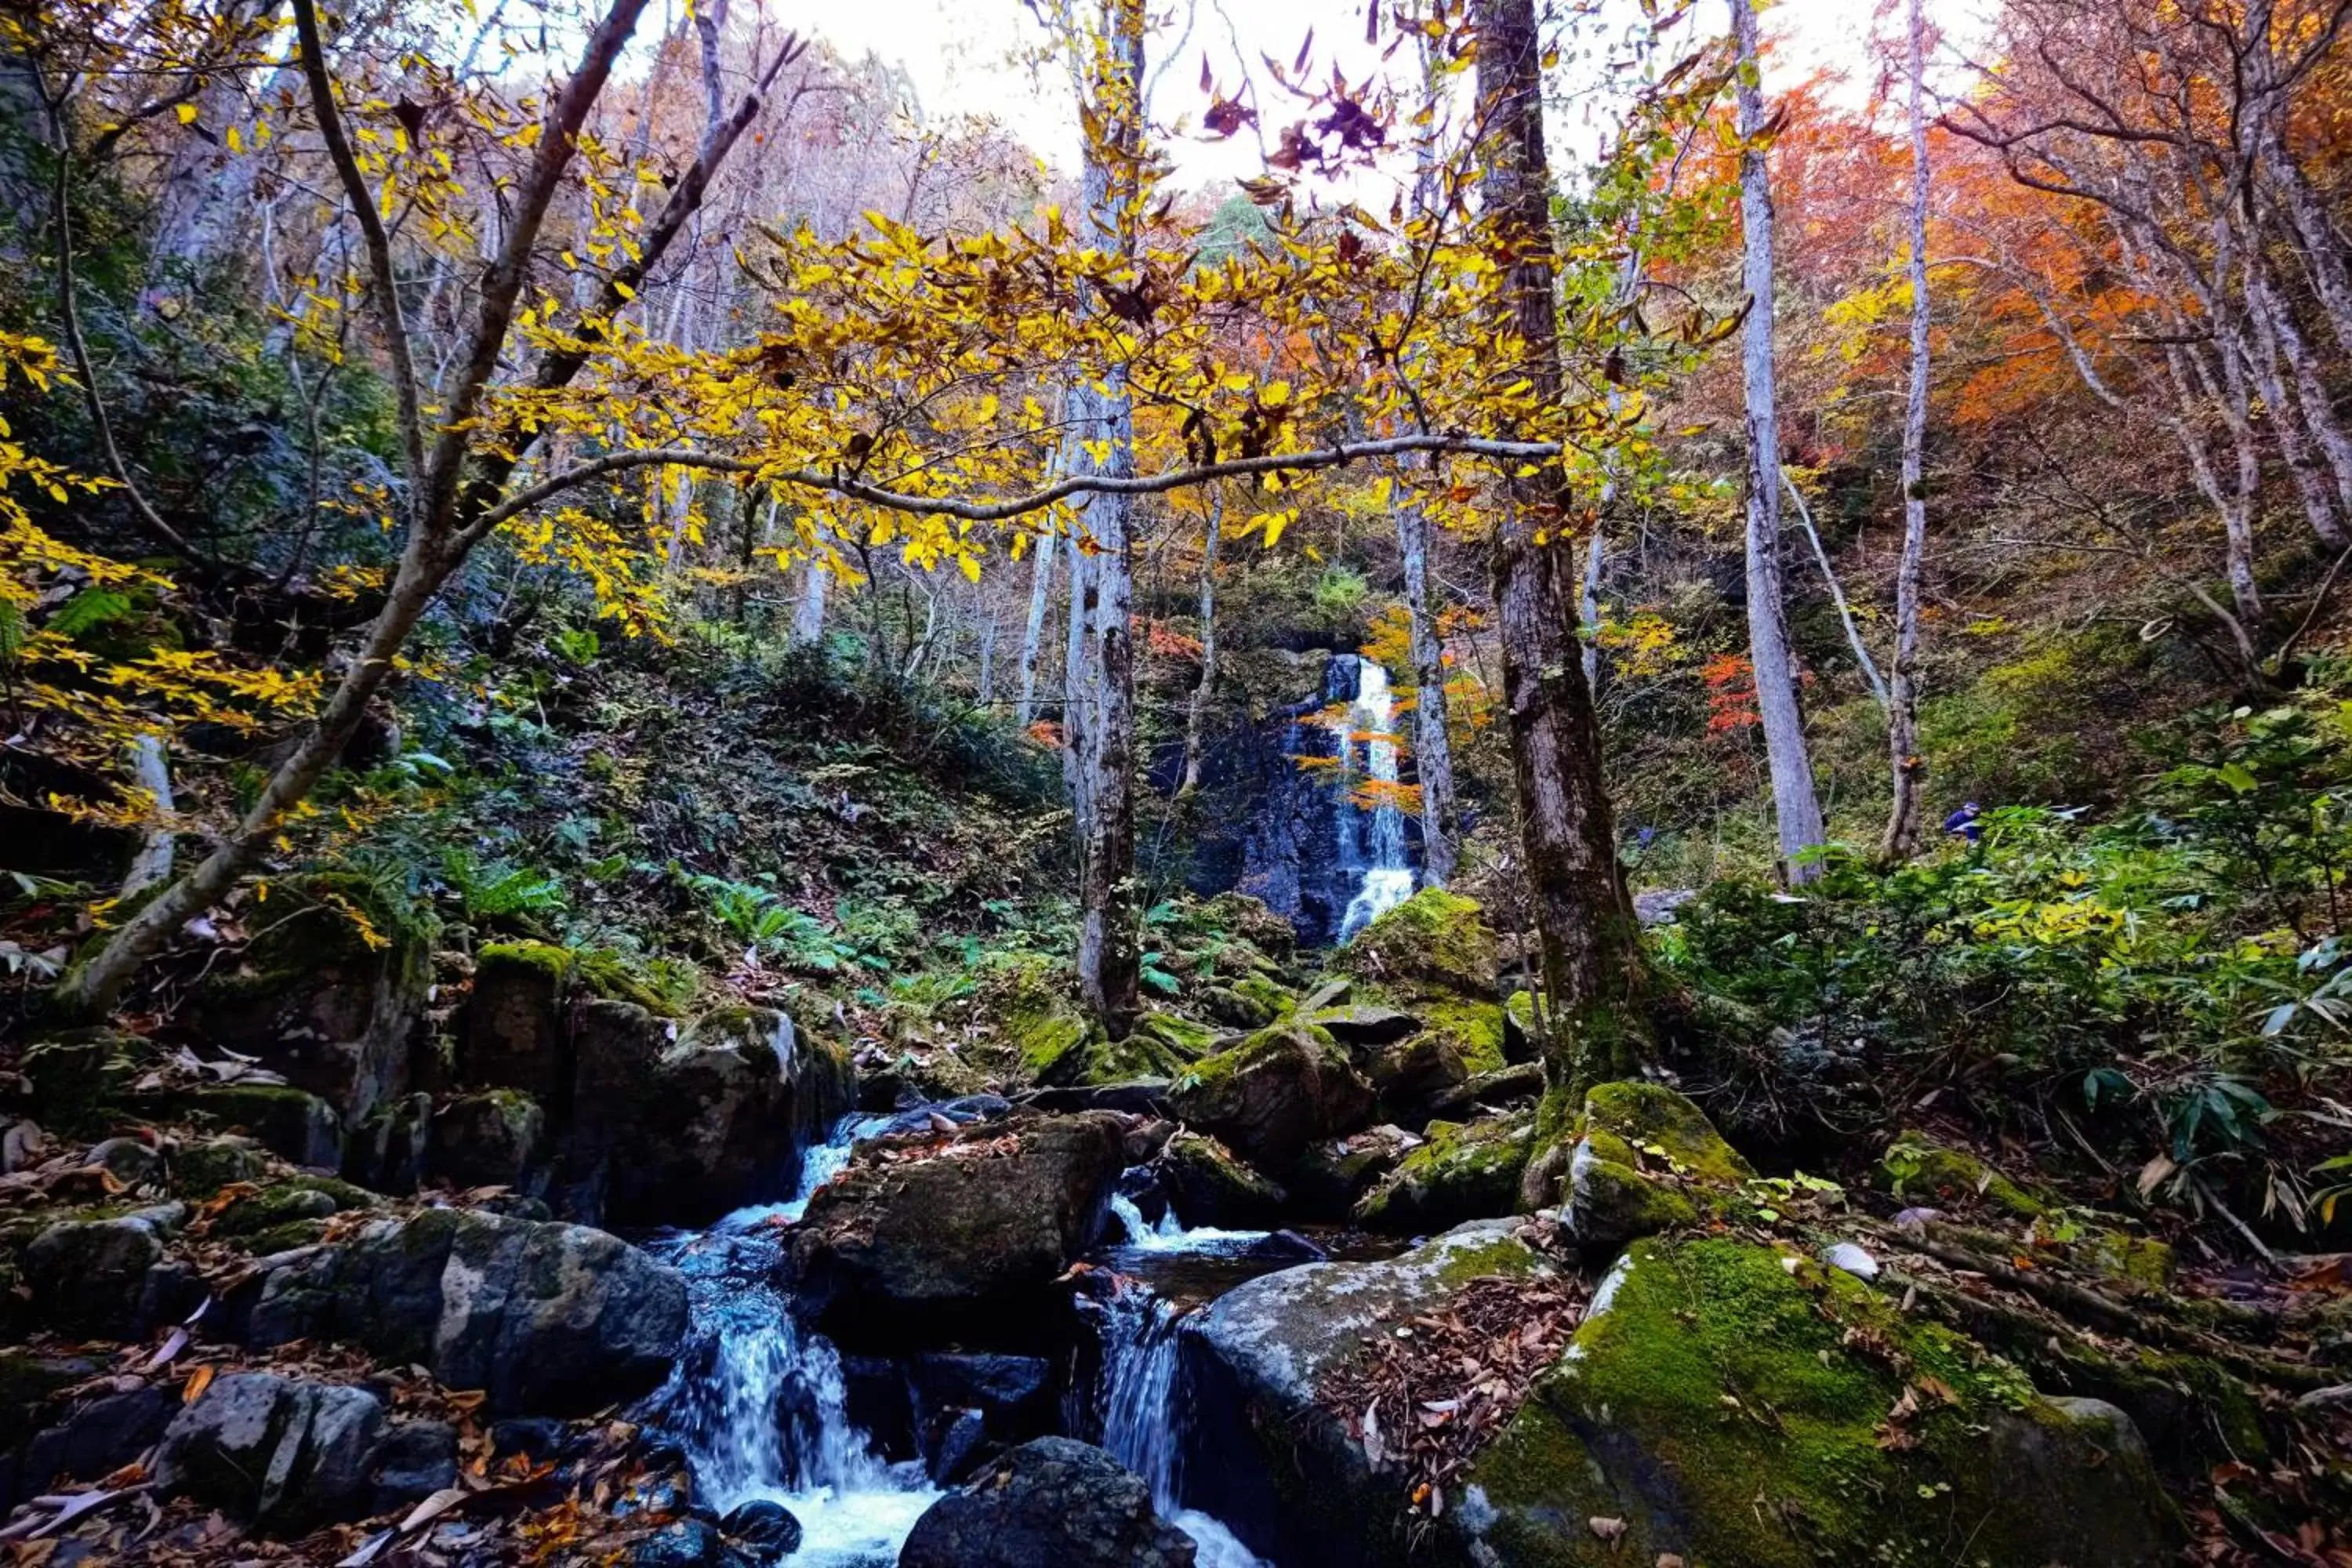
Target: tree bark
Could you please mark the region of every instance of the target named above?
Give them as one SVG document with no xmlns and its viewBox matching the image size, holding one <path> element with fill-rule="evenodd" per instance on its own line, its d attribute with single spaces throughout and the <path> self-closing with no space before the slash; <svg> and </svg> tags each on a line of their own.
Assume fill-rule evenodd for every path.
<svg viewBox="0 0 2352 1568">
<path fill-rule="evenodd" d="M 1573 620 L 1572 540 L 1564 531 L 1570 500 L 1560 468 L 1507 480 L 1508 502 L 1491 545 L 1491 568 L 1525 870 L 1537 927 L 1547 1003 L 1545 1065 L 1553 1123 L 1570 1113 L 1584 1085 L 1636 1072 L 1651 1056 L 1636 925 L 1617 858 L 1612 813 L 1602 778 L 1601 740 Z M 1477 88 L 1490 110 L 1493 142 L 1483 153 L 1483 184 L 1498 247 L 1511 263 L 1496 302 L 1498 335 L 1515 340 L 1525 358 L 1520 369 L 1548 402 L 1562 398 L 1566 384 L 1558 340 L 1549 167 L 1543 129 L 1540 46 L 1533 0 L 1475 0 Z"/>
<path fill-rule="evenodd" d="M 1886 716 L 1893 792 L 1889 818 L 1882 841 L 1882 855 L 1890 859 L 1909 856 L 1919 837 L 1920 786 L 1927 770 L 1918 738 L 1919 680 L 1917 672 L 1922 581 L 1927 524 L 1923 474 L 1930 357 L 1930 299 L 1926 252 L 1931 172 L 1924 107 L 1925 23 L 1923 0 L 1908 0 L 1907 29 L 1909 132 L 1913 178 L 1909 216 L 1910 369 L 1906 410 L 1902 467 L 1905 531 L 1896 586 L 1896 626 Z"/>
<path fill-rule="evenodd" d="M 1443 649 L 1429 584 L 1428 555 L 1432 543 L 1432 527 L 1421 509 L 1408 499 L 1396 514 L 1408 607 L 1411 648 L 1414 669 L 1414 763 L 1420 793 L 1423 847 L 1423 885 L 1443 889 L 1455 878 L 1459 859 L 1459 813 L 1452 755 Z"/>
<path fill-rule="evenodd" d="M 1045 626 L 1050 611 L 1054 561 L 1058 537 L 1051 531 L 1037 534 L 1030 599 L 1019 661 L 1019 695 L 1014 712 L 1014 728 L 1025 731 L 1034 719 L 1037 678 Z"/>
<path fill-rule="evenodd" d="M 1212 698 L 1216 669 L 1215 574 L 1223 520 L 1223 490 L 1213 489 L 1209 514 L 1204 531 L 1203 552 L 1199 591 L 1199 611 L 1202 632 L 1202 670 L 1188 710 L 1182 776 L 1179 794 L 1190 794 L 1198 789 L 1206 710 Z"/>
<path fill-rule="evenodd" d="M 1773 205 L 1765 149 L 1756 142 L 1766 131 L 1767 118 L 1759 74 L 1759 33 L 1753 0 L 1728 0 L 1738 55 L 1737 87 L 1745 282 L 1750 303 L 1744 331 L 1743 373 L 1749 458 L 1746 505 L 1746 574 L 1751 662 L 1768 759 L 1783 873 L 1792 884 L 1809 881 L 1819 874 L 1807 854 L 1825 842 L 1825 832 L 1804 732 L 1798 669 L 1787 630 L 1780 547 L 1781 517 L 1780 433 L 1777 416 L 1773 334 L 1774 300 Z"/>
<path fill-rule="evenodd" d="M 1132 637 L 1132 496 L 1097 491 L 1083 508 L 1084 527 L 1097 550 L 1090 562 L 1086 666 L 1093 704 L 1079 764 L 1087 792 L 1077 970 L 1082 1001 L 1114 1040 L 1128 1036 L 1139 1011 L 1139 952 L 1134 865 L 1134 701 Z M 1104 0 L 1102 48 L 1096 76 L 1085 178 L 1087 209 L 1097 247 L 1129 264 L 1135 259 L 1137 189 L 1143 163 L 1143 0 Z M 1124 370 L 1114 364 L 1099 383 L 1073 388 L 1073 471 L 1094 471 L 1116 479 L 1134 477 L 1134 416 Z M 1098 460 L 1088 448 L 1089 440 L 1107 453 Z"/>
</svg>

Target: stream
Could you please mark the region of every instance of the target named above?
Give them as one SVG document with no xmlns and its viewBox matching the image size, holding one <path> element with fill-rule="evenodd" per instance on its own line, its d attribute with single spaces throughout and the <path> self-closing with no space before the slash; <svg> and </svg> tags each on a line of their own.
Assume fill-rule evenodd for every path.
<svg viewBox="0 0 2352 1568">
<path fill-rule="evenodd" d="M 1399 756 L 1393 726 L 1394 704 L 1387 668 L 1371 658 L 1357 659 L 1357 690 L 1337 735 L 1342 789 L 1351 789 L 1360 776 L 1370 784 L 1369 808 L 1337 812 L 1339 867 L 1358 873 L 1358 889 L 1343 913 L 1338 938 L 1342 943 L 1412 894 L 1415 877 L 1407 857 L 1406 825 L 1398 802 Z M 1363 762 L 1360 776 L 1356 770 L 1357 744 L 1361 743 Z"/>
<path fill-rule="evenodd" d="M 898 1117 L 850 1117 L 804 1156 L 799 1190 L 791 1200 L 739 1209 L 701 1232 L 670 1232 L 648 1244 L 688 1279 L 691 1324 L 688 1350 L 649 1405 L 654 1424 L 684 1449 L 698 1497 L 721 1515 L 755 1500 L 783 1504 L 803 1524 L 803 1545 L 786 1560 L 794 1568 L 889 1568 L 919 1515 L 941 1495 L 919 1458 L 887 1458 L 882 1442 L 853 1418 L 852 1380 L 833 1344 L 795 1318 L 789 1294 L 775 1285 L 792 1232 L 814 1192 L 845 1165 L 856 1142 L 890 1127 Z M 1202 1305 L 1246 1279 L 1316 1257 L 1314 1245 L 1286 1234 L 1183 1227 L 1171 1209 L 1150 1220 L 1135 1195 L 1113 1196 L 1104 1240 L 1090 1259 L 1115 1279 L 1080 1307 L 1095 1338 L 1071 1353 L 1061 1423 L 1069 1435 L 1098 1443 L 1147 1482 L 1160 1513 L 1197 1542 L 1199 1568 L 1263 1568 L 1221 1521 L 1187 1505 L 1184 1475 L 1191 1412 L 1181 1346 L 1188 1317 Z"/>
</svg>

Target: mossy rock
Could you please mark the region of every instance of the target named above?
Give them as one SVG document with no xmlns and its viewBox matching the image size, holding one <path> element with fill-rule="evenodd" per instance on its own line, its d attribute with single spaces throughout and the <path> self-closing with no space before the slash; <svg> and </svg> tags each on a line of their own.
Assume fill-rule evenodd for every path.
<svg viewBox="0 0 2352 1568">
<path fill-rule="evenodd" d="M 462 1187 L 521 1185 L 539 1164 L 545 1151 L 549 1120 L 537 1101 L 519 1089 L 499 1089 L 461 1096 L 435 1110 L 426 1127 L 425 1169 L 431 1177 Z"/>
<path fill-rule="evenodd" d="M 2164 1242 L 2119 1230 L 2100 1228 L 2068 1246 L 2070 1259 L 2104 1276 L 2147 1291 L 2161 1291 L 2170 1287 L 2176 1262 L 2173 1247 Z"/>
<path fill-rule="evenodd" d="M 35 1121 L 50 1132 L 69 1137 L 102 1131 L 152 1051 L 146 1040 L 111 1028 L 89 1028 L 55 1035 L 29 1045 L 18 1058 L 18 1069 L 30 1085 L 29 1109 Z"/>
<path fill-rule="evenodd" d="M 1227 984 L 1210 988 L 1203 1000 L 1205 1009 L 1216 1019 L 1236 1028 L 1254 1029 L 1276 1022 L 1291 1011 L 1293 995 L 1276 981 L 1264 974 L 1249 973 Z"/>
<path fill-rule="evenodd" d="M 1515 1064 L 1536 1061 L 1540 1057 L 1540 1028 L 1535 996 L 1531 992 L 1522 989 L 1514 992 L 1504 1001 L 1501 1046 L 1506 1061 Z"/>
<path fill-rule="evenodd" d="M 290 1086 L 235 1083 L 226 1085 L 170 1089 L 137 1098 L 140 1112 L 157 1120 L 186 1120 L 215 1131 L 246 1133 L 281 1159 L 297 1165 L 339 1170 L 341 1164 L 342 1128 L 333 1108 L 319 1097 Z"/>
<path fill-rule="evenodd" d="M 1423 889 L 1370 923 L 1341 950 L 1338 963 L 1347 973 L 1375 982 L 1419 981 L 1469 996 L 1486 996 L 1495 993 L 1501 949 L 1494 931 L 1483 921 L 1480 904 L 1440 889 Z"/>
<path fill-rule="evenodd" d="M 1327 1031 L 1292 1020 L 1252 1034 L 1230 1049 L 1193 1063 L 1171 1085 L 1170 1103 L 1179 1119 L 1222 1140 L 1262 1171 L 1286 1171 L 1311 1143 L 1360 1127 L 1373 1106 L 1374 1091 Z"/>
<path fill-rule="evenodd" d="M 1197 1132 L 1180 1131 L 1171 1138 L 1155 1161 L 1155 1172 L 1181 1222 L 1189 1226 L 1211 1226 L 1230 1228 L 1265 1227 L 1279 1224 L 1287 1197 L 1285 1188 L 1249 1166 L 1216 1139 Z"/>
<path fill-rule="evenodd" d="M 247 1138 L 228 1136 L 184 1141 L 169 1155 L 169 1179 L 173 1193 L 181 1198 L 204 1199 L 232 1184 L 259 1182 L 268 1170 L 267 1152 L 257 1142 Z"/>
<path fill-rule="evenodd" d="M 212 1234 L 225 1238 L 257 1237 L 274 1229 L 303 1222 L 321 1221 L 340 1213 L 368 1209 L 377 1202 L 372 1193 L 333 1178 L 306 1177 L 270 1185 L 256 1193 L 236 1197 L 209 1221 Z M 275 1251 L 279 1247 L 255 1245 L 254 1251 Z"/>
<path fill-rule="evenodd" d="M 1658 1083 L 1622 1081 L 1594 1087 L 1585 1097 L 1580 1135 L 1570 1162 L 1567 1222 L 1581 1246 L 1605 1254 L 1642 1237 L 1694 1224 L 1704 1215 L 1724 1213 L 1754 1172 L 1688 1098 Z"/>
<path fill-rule="evenodd" d="M 564 1008 L 572 985 L 576 956 L 566 948 L 541 942 L 488 943 L 478 952 L 471 993 L 455 1068 L 459 1085 L 471 1089 L 496 1088 L 520 1089 L 546 1105 L 562 1107 L 570 1087 L 572 1067 Z"/>
<path fill-rule="evenodd" d="M 1412 1233 L 1434 1232 L 1466 1221 L 1510 1214 L 1516 1209 L 1520 1175 L 1532 1144 L 1535 1120 L 1531 1113 L 1491 1118 L 1467 1124 L 1433 1121 L 1424 1131 L 1425 1142 L 1412 1152 L 1358 1204 L 1354 1218 L 1368 1228 Z"/>
<path fill-rule="evenodd" d="M 1821 1562 L 2148 1568 L 2168 1562 L 2178 1529 L 2137 1435 L 2121 1413 L 2096 1402 L 2043 1400 L 2015 1369 L 1948 1330 L 1907 1319 L 1865 1284 L 1799 1256 L 1736 1240 L 1655 1238 L 1637 1243 L 1601 1285 L 1568 1352 L 1473 1466 L 1451 1517 L 1457 1538 L 1488 1568 L 1648 1563 L 1664 1557 L 1746 1568 L 1816 1568 Z M 1586 1521 L 1622 1521 L 1622 1533 L 1605 1541 Z"/>
<path fill-rule="evenodd" d="M 2053 1206 L 2052 1202 L 2027 1190 L 1970 1152 L 1937 1142 L 1916 1131 L 1906 1131 L 1887 1149 L 1880 1161 L 1879 1176 L 1888 1192 L 1915 1204 L 1951 1206 L 1985 1205 L 2021 1218 L 2037 1217 Z"/>
</svg>

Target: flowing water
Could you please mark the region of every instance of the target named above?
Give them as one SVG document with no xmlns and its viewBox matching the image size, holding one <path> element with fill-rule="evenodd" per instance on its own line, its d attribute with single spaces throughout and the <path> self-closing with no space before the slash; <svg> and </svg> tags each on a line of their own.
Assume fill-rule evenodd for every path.
<svg viewBox="0 0 2352 1568">
<path fill-rule="evenodd" d="M 793 1318 L 788 1299 L 771 1283 L 790 1231 L 817 1187 L 843 1168 L 856 1138 L 878 1124 L 851 1121 L 804 1156 L 800 1191 L 788 1202 L 738 1210 L 705 1232 L 678 1235 L 656 1245 L 656 1251 L 687 1277 L 693 1331 L 690 1348 L 657 1399 L 661 1423 L 686 1448 L 698 1496 L 722 1513 L 751 1500 L 781 1502 L 800 1520 L 805 1534 L 793 1568 L 888 1568 L 919 1514 L 939 1496 L 917 1462 L 888 1463 L 850 1416 L 841 1359 L 830 1343 Z"/>
<path fill-rule="evenodd" d="M 1406 826 L 1394 789 L 1399 778 L 1399 757 L 1393 725 L 1393 702 L 1387 669 L 1376 660 L 1359 658 L 1357 690 L 1339 738 L 1343 780 L 1356 779 L 1357 737 L 1362 737 L 1363 759 L 1362 777 L 1370 782 L 1373 802 L 1369 810 L 1339 812 L 1340 864 L 1361 868 L 1359 886 L 1343 916 L 1338 940 L 1344 942 L 1412 894 L 1414 876 L 1406 854 Z M 1360 833 L 1359 817 L 1370 817 Z"/>
</svg>

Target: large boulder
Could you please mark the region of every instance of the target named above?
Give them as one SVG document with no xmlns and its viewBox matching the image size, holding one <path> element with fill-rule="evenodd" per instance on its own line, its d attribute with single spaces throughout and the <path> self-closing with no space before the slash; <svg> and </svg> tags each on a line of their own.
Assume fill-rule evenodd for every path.
<svg viewBox="0 0 2352 1568">
<path fill-rule="evenodd" d="M 1052 1283 L 1093 1239 L 1124 1158 L 1124 1119 L 1108 1112 L 1088 1112 L 1072 1116 L 1018 1115 L 960 1129 L 952 1134 L 914 1133 L 866 1143 L 847 1169 L 816 1192 L 795 1237 L 799 1295 L 836 1338 L 860 1339 L 912 1324 L 971 1333 L 990 1321 L 1016 1324 L 1050 1299 Z"/>
<path fill-rule="evenodd" d="M 1705 1214 L 1718 1213 L 1755 1173 L 1690 1099 L 1659 1083 L 1620 1081 L 1595 1086 L 1586 1096 L 1580 1136 L 1570 1154 L 1566 1222 L 1587 1252 L 1605 1257 L 1641 1237 L 1690 1224 Z"/>
<path fill-rule="evenodd" d="M 1197 1549 L 1183 1532 L 1160 1518 L 1146 1483 L 1101 1449 L 1064 1437 L 1042 1437 L 1012 1449 L 978 1474 L 966 1488 L 940 1500 L 921 1515 L 900 1551 L 898 1568 L 1193 1568 Z"/>
<path fill-rule="evenodd" d="M 184 1121 L 213 1131 L 245 1134 L 290 1164 L 332 1171 L 341 1168 L 344 1150 L 343 1121 L 331 1104 L 320 1096 L 288 1085 L 237 1082 L 228 1084 L 169 1086 L 132 1096 L 130 1102 L 139 1115 L 153 1121 Z"/>
<path fill-rule="evenodd" d="M 1286 1194 L 1283 1187 L 1245 1164 L 1220 1142 L 1204 1134 L 1180 1131 L 1168 1139 L 1151 1165 L 1158 1184 L 1184 1226 L 1234 1228 L 1270 1228 L 1282 1223 Z"/>
<path fill-rule="evenodd" d="M 1426 1142 L 1411 1152 L 1358 1204 L 1354 1216 L 1366 1227 L 1407 1233 L 1431 1233 L 1470 1220 L 1508 1215 L 1517 1208 L 1520 1175 L 1533 1141 L 1534 1117 L 1529 1112 L 1461 1124 L 1433 1121 L 1425 1130 Z"/>
<path fill-rule="evenodd" d="M 561 1114 L 568 1110 L 572 1074 L 570 1047 L 564 1026 L 564 1005 L 572 981 L 574 955 L 567 949 L 541 942 L 509 942 L 486 945 L 479 952 L 453 1069 L 460 1087 L 516 1089 Z"/>
<path fill-rule="evenodd" d="M 1661 1560 L 1808 1568 L 1832 1545 L 1842 1561 L 1913 1562 L 1962 1560 L 2074 1568 L 2152 1568 L 2173 1559 L 2175 1524 L 2137 1434 L 2121 1412 L 2095 1401 L 2042 1399 L 2012 1366 L 1941 1328 L 1916 1323 L 1864 1282 L 1796 1254 L 1732 1239 L 1641 1241 L 1604 1280 L 1566 1353 L 1471 1468 L 1451 1517 L 1462 1554 L 1489 1568 Z M 1604 1542 L 1590 1521 L 1614 1521 Z"/>
<path fill-rule="evenodd" d="M 1171 1087 L 1170 1105 L 1181 1121 L 1218 1139 L 1265 1172 L 1286 1171 L 1314 1142 L 1350 1131 L 1362 1125 L 1373 1106 L 1374 1091 L 1328 1032 L 1312 1026 L 1286 1021 L 1253 1034 L 1231 1049 L 1197 1062 Z"/>
<path fill-rule="evenodd" d="M 361 878 L 326 874 L 273 887 L 268 901 L 250 913 L 257 934 L 231 962 L 212 965 L 181 1010 L 180 1022 L 199 1040 L 258 1058 L 259 1065 L 331 1104 L 342 1118 L 353 1121 L 407 1086 L 410 1039 L 429 996 L 433 931 L 427 922 L 388 909 L 377 890 Z"/>
<path fill-rule="evenodd" d="M 294 1531 L 369 1512 L 373 1489 L 369 1461 L 384 1426 L 385 1408 L 380 1398 L 363 1389 L 319 1384 L 267 1373 L 241 1373 L 218 1377 L 172 1421 L 156 1456 L 153 1480 L 163 1493 L 188 1495 L 236 1518 L 276 1529 Z"/>
<path fill-rule="evenodd" d="M 855 1074 L 845 1054 L 835 1045 L 800 1030 L 788 1015 L 772 1009 L 737 1007 L 714 1012 L 694 1022 L 656 1056 L 646 1075 L 627 1093 L 625 1122 L 606 1148 L 605 1217 L 619 1225 L 698 1224 L 757 1199 L 787 1196 L 798 1184 L 800 1152 L 823 1140 L 831 1125 L 855 1105 Z M 593 1059 L 583 1052 L 579 1065 L 584 1081 Z"/>
<path fill-rule="evenodd" d="M 518 1219 L 476 1211 L 433 1208 L 404 1221 L 376 1221 L 348 1239 L 288 1263 L 263 1278 L 247 1319 L 249 1339 L 261 1347 L 303 1339 L 340 1340 L 361 1345 L 383 1360 L 423 1365 L 445 1386 L 486 1390 L 493 1413 L 581 1414 L 642 1394 L 660 1382 L 679 1351 L 687 1323 L 687 1291 L 679 1275 L 636 1247 L 587 1226 Z"/>
<path fill-rule="evenodd" d="M 538 1102 L 518 1089 L 490 1089 L 457 1097 L 436 1109 L 427 1121 L 424 1167 L 432 1176 L 458 1187 L 501 1186 L 522 1188 L 541 1162 L 546 1142 L 546 1118 Z"/>
<path fill-rule="evenodd" d="M 1492 997 L 1496 991 L 1501 945 L 1475 901 L 1437 888 L 1423 889 L 1369 924 L 1342 949 L 1339 961 L 1343 971 L 1362 980 L 1388 985 L 1423 986 L 1462 996 Z M 1501 1022 L 1496 1021 L 1498 1049 Z"/>
<path fill-rule="evenodd" d="M 183 1205 L 168 1204 L 109 1218 L 62 1221 L 44 1227 L 25 1249 L 19 1266 L 33 1315 L 55 1328 L 77 1336 L 128 1339 L 141 1336 L 156 1323 L 182 1315 L 202 1300 L 203 1290 L 184 1266 L 167 1262 L 165 1238 L 185 1217 Z"/>
<path fill-rule="evenodd" d="M 1252 1550 L 1282 1561 L 1335 1565 L 1404 1562 L 1401 1484 L 1375 1473 L 1337 1405 L 1337 1378 L 1379 1339 L 1417 1316 L 1437 1313 L 1474 1280 L 1496 1276 L 1553 1278 L 1555 1265 L 1520 1236 L 1523 1221 L 1502 1219 L 1464 1225 L 1391 1259 L 1318 1263 L 1259 1277 L 1231 1290 L 1197 1317 L 1185 1342 L 1193 1376 L 1195 1429 L 1186 1477 L 1187 1500 L 1228 1524 Z"/>
</svg>

